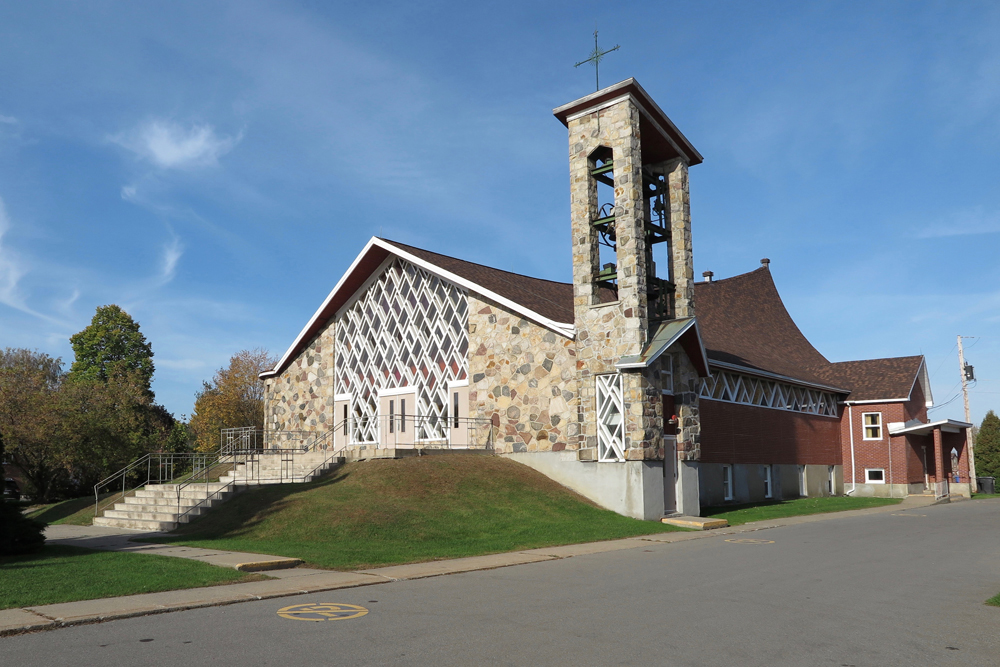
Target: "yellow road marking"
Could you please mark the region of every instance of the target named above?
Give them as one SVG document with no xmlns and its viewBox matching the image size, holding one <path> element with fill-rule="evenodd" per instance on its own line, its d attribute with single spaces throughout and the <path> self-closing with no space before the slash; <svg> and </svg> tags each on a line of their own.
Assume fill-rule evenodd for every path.
<svg viewBox="0 0 1000 667">
<path fill-rule="evenodd" d="M 339 603 L 308 603 L 288 606 L 278 610 L 277 615 L 290 620 L 317 621 L 347 620 L 361 617 L 369 613 L 368 609 L 355 605 Z"/>
</svg>

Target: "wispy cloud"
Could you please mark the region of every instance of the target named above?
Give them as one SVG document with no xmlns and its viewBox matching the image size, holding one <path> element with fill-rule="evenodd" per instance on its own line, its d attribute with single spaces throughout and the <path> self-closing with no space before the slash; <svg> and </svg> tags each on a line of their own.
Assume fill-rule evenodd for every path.
<svg viewBox="0 0 1000 667">
<path fill-rule="evenodd" d="M 110 137 L 111 141 L 129 150 L 158 167 L 169 169 L 184 169 L 216 166 L 219 158 L 231 151 L 242 139 L 242 133 L 234 137 L 217 135 L 215 129 L 210 125 L 204 124 L 185 127 L 172 121 L 162 120 L 151 120 L 130 131 Z"/>
<path fill-rule="evenodd" d="M 36 311 L 29 307 L 20 292 L 19 284 L 27 271 L 11 249 L 4 242 L 4 236 L 10 231 L 11 224 L 3 201 L 0 197 L 0 304 L 2 304 L 52 323 L 60 323 L 57 319 Z"/>
<path fill-rule="evenodd" d="M 995 211 L 989 212 L 981 206 L 971 208 L 958 211 L 935 224 L 927 226 L 918 233 L 918 237 L 922 239 L 985 234 L 1000 233 L 1000 212 Z"/>
<path fill-rule="evenodd" d="M 158 283 L 159 285 L 163 285 L 172 281 L 176 274 L 177 263 L 183 254 L 183 247 L 178 238 L 174 237 L 171 241 L 164 246 L 163 251 L 161 270 Z"/>
<path fill-rule="evenodd" d="M 18 122 L 16 118 L 11 116 L 8 116 L 0 114 L 0 124 L 15 124 Z"/>
</svg>

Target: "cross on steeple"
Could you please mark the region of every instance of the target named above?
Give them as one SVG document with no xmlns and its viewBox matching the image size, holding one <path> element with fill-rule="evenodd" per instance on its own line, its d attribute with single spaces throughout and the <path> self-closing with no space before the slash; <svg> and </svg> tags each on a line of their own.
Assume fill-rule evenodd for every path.
<svg viewBox="0 0 1000 667">
<path fill-rule="evenodd" d="M 594 33 L 595 45 L 594 49 L 589 58 L 583 61 L 576 63 L 573 67 L 578 67 L 586 63 L 591 62 L 595 65 L 595 74 L 596 90 L 600 90 L 599 81 L 599 64 L 605 55 L 619 49 L 621 45 L 616 45 L 612 48 L 602 52 L 598 46 L 598 31 L 595 29 Z"/>
</svg>

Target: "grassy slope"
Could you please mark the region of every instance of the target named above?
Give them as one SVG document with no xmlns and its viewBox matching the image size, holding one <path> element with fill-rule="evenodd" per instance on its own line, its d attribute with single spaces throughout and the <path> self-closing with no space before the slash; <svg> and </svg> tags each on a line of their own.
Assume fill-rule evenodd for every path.
<svg viewBox="0 0 1000 667">
<path fill-rule="evenodd" d="M 66 524 L 73 525 L 91 525 L 94 517 L 94 496 L 76 498 L 31 508 L 27 515 L 31 518 L 39 520 L 52 525 Z M 102 501 L 112 494 L 105 494 L 100 497 Z"/>
<path fill-rule="evenodd" d="M 702 508 L 702 515 L 725 519 L 733 526 L 741 525 L 745 523 L 804 515 L 860 509 L 890 505 L 899 503 L 902 499 L 852 497 L 842 496 L 803 498 L 791 500 L 745 505 L 736 505 Z"/>
<path fill-rule="evenodd" d="M 161 556 L 92 550 L 74 547 L 52 545 L 36 554 L 0 557 L 0 609 L 4 609 L 198 587 L 264 579 L 259 575 L 252 575 L 191 560 Z"/>
<path fill-rule="evenodd" d="M 347 464 L 321 480 L 308 484 L 266 486 L 243 493 L 202 518 L 181 528 L 179 534 L 156 539 L 188 545 L 298 557 L 320 567 L 343 569 L 479 555 L 528 548 L 613 539 L 676 529 L 664 524 L 634 520 L 600 508 L 526 466 L 494 456 L 444 455 L 394 460 L 379 460 Z"/>
</svg>

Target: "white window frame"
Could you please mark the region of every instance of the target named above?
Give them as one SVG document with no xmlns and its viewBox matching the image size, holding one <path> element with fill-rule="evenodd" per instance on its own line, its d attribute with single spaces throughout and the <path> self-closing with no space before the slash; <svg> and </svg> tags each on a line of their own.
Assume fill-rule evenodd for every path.
<svg viewBox="0 0 1000 667">
<path fill-rule="evenodd" d="M 660 360 L 661 364 L 660 374 L 661 394 L 674 395 L 674 380 L 673 357 L 669 355 L 663 355 Z"/>
<path fill-rule="evenodd" d="M 733 479 L 734 468 L 732 464 L 722 464 L 722 477 L 724 500 L 729 501 L 734 500 L 735 496 L 734 491 L 734 477 Z"/>
<path fill-rule="evenodd" d="M 798 465 L 798 475 L 799 497 L 807 497 L 808 491 L 806 480 L 806 467 L 803 465 Z"/>
<path fill-rule="evenodd" d="M 886 482 L 885 478 L 886 476 L 884 468 L 865 468 L 865 474 L 866 484 L 885 484 Z M 882 475 L 882 480 L 871 480 L 870 473 L 875 471 L 879 471 Z"/>
<path fill-rule="evenodd" d="M 831 496 L 835 494 L 835 466 L 830 465 L 832 466 L 828 466 L 828 492 Z"/>
<path fill-rule="evenodd" d="M 619 373 L 595 375 L 597 418 L 598 462 L 625 462 L 625 428 L 626 420 L 623 387 L 623 376 Z M 613 420 L 617 410 L 618 421 Z"/>
<path fill-rule="evenodd" d="M 868 441 L 882 441 L 883 427 L 882 412 L 862 412 L 862 429 L 863 427 L 862 439 Z M 868 428 L 878 428 L 878 437 L 868 437 Z M 876 415 L 878 419 L 876 424 L 869 425 L 866 418 L 871 415 Z"/>
<path fill-rule="evenodd" d="M 765 488 L 765 498 L 770 499 L 774 497 L 773 488 L 773 482 L 772 465 L 769 464 L 764 466 L 765 476 L 764 480 Z"/>
</svg>

